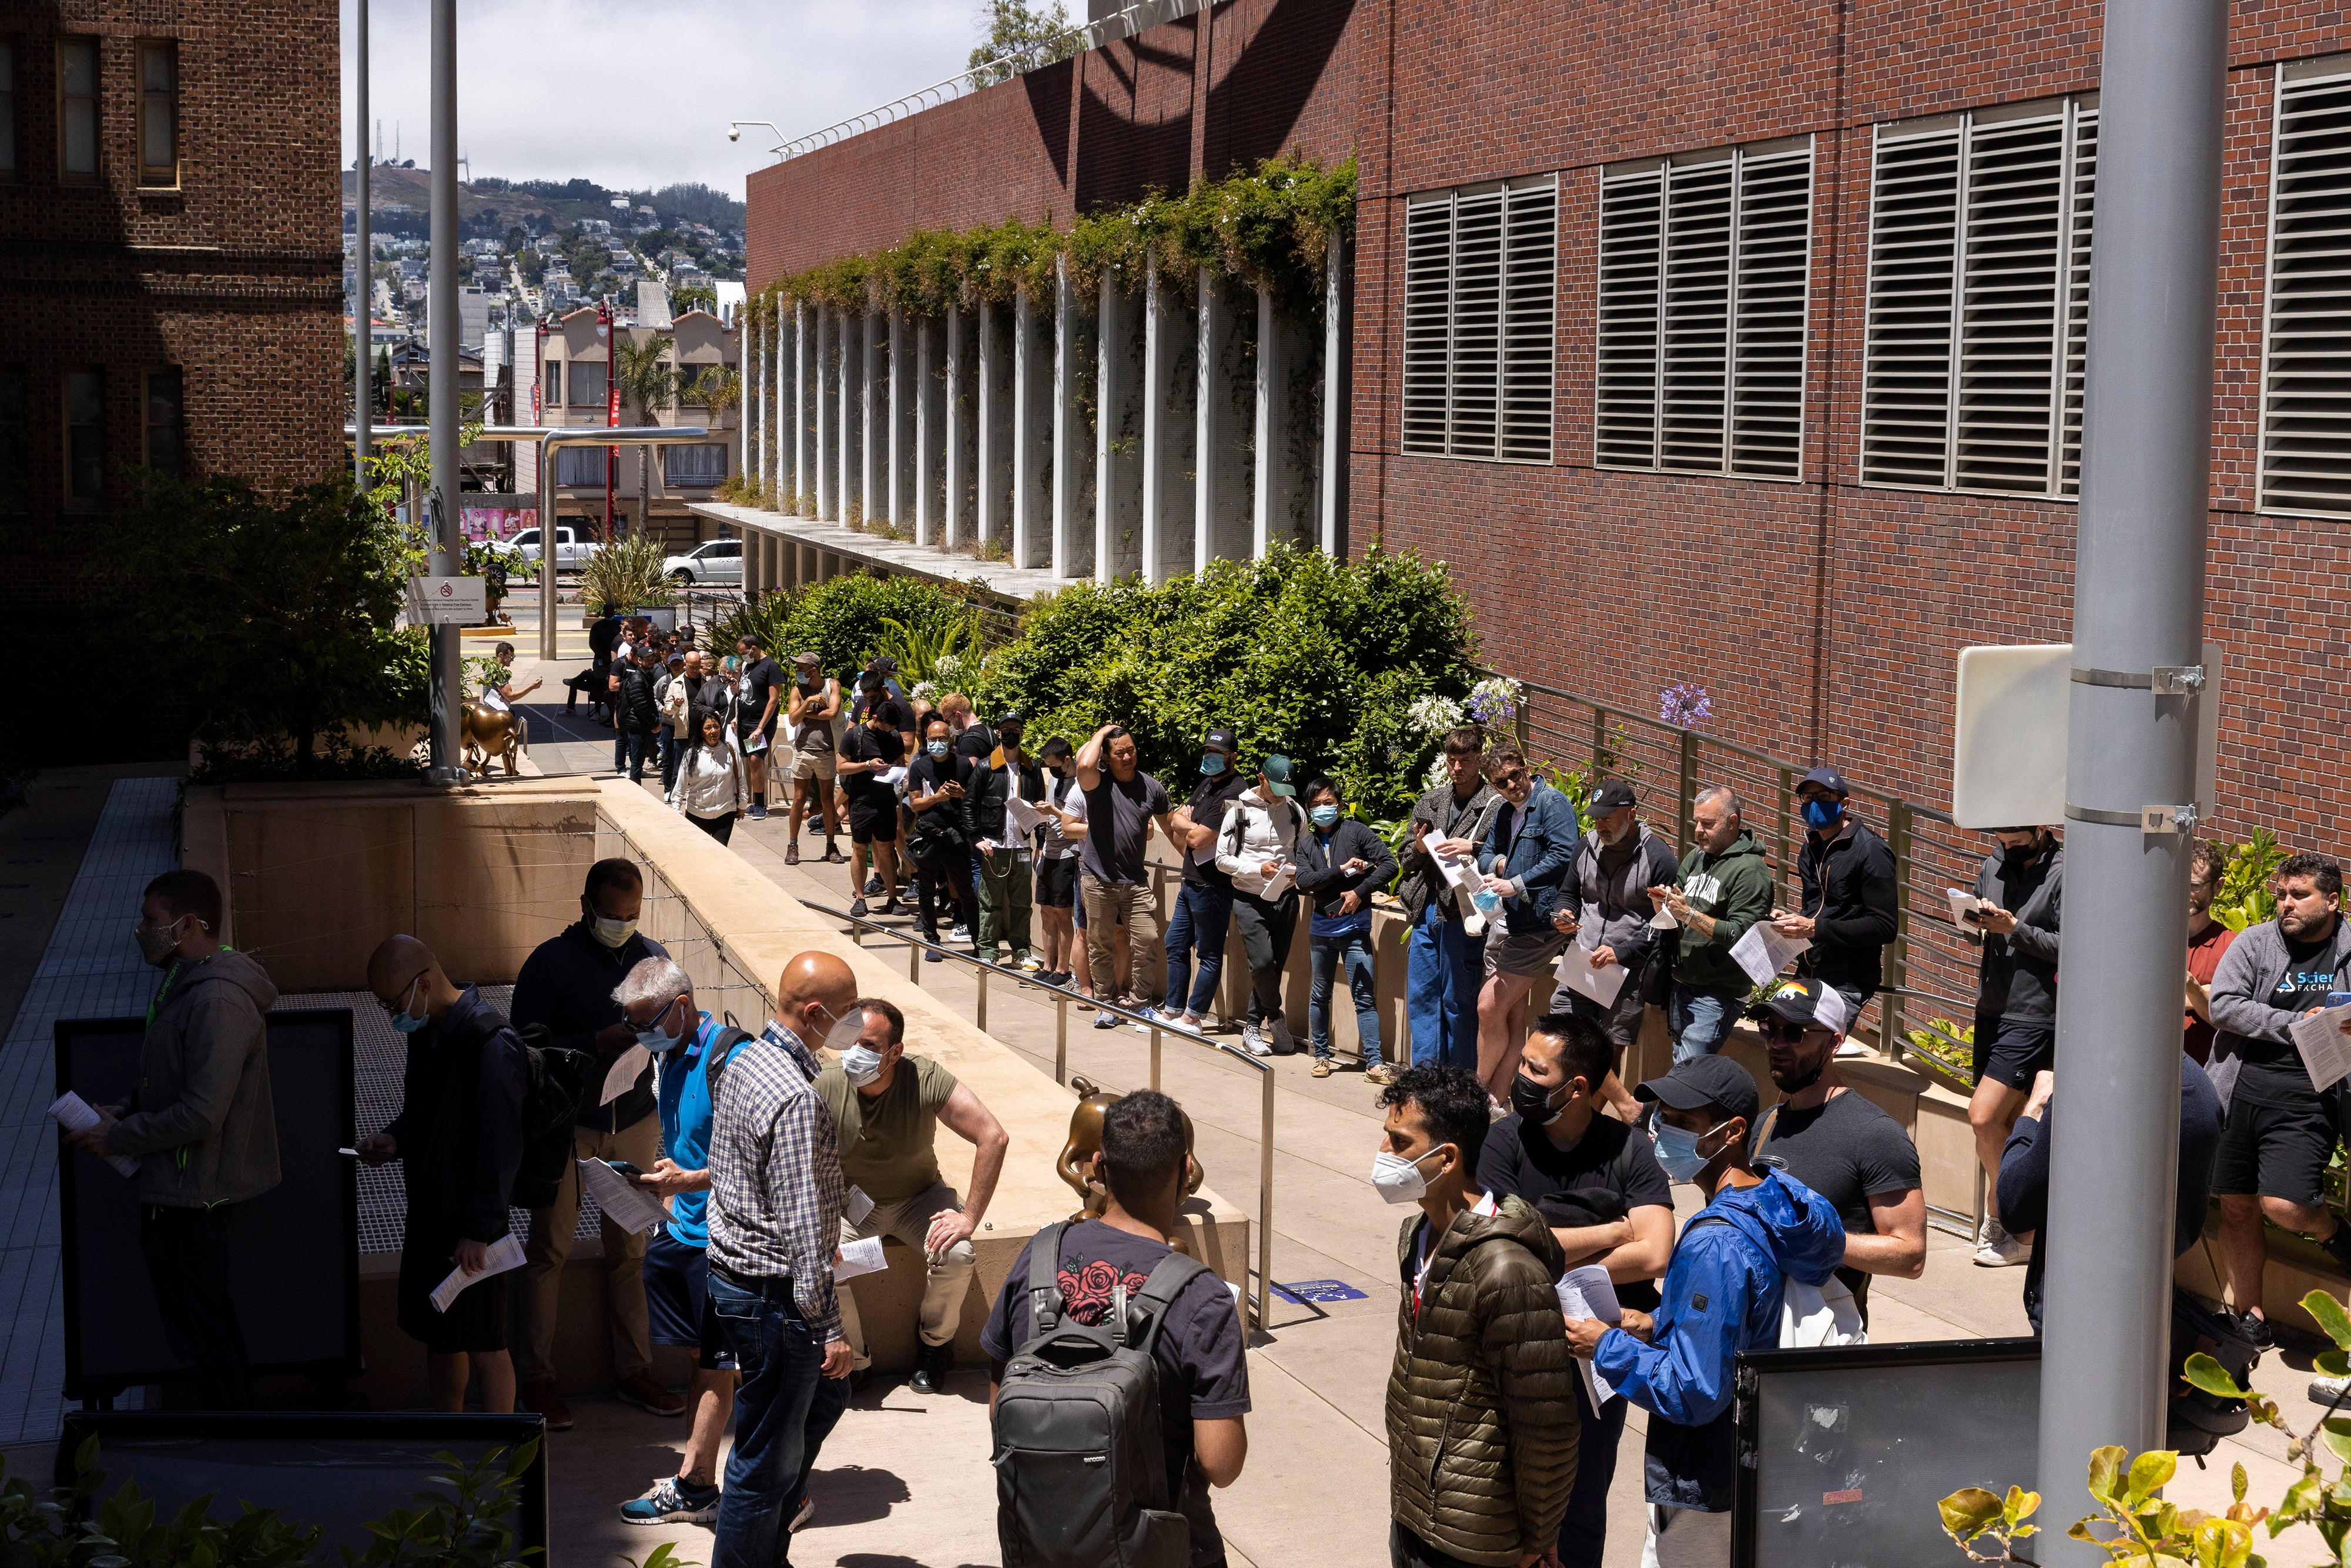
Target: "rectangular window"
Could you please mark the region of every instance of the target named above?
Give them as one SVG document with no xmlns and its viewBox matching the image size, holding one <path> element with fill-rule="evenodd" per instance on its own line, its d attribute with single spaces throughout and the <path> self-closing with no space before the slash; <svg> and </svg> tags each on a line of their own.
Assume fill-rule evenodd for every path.
<svg viewBox="0 0 2351 1568">
<path fill-rule="evenodd" d="M 1412 196 L 1406 206 L 1403 450 L 1407 454 L 1534 463 L 1552 460 L 1557 204 L 1556 179 L 1542 177 Z"/>
<path fill-rule="evenodd" d="M 544 402 L 545 408 L 550 410 L 563 405 L 564 361 L 551 360 L 546 363 Z"/>
<path fill-rule="evenodd" d="M 607 448 L 564 445 L 556 448 L 557 463 L 557 485 L 566 486 L 603 486 L 607 476 Z"/>
<path fill-rule="evenodd" d="M 2346 270 L 2346 242 L 2351 242 L 2351 57 L 2336 56 L 2280 67 L 2275 97 L 2260 473 L 2262 510 L 2351 515 L 2351 380 L 2345 373 L 2346 350 L 2351 350 L 2351 273 Z"/>
<path fill-rule="evenodd" d="M 674 488 L 713 488 L 725 481 L 726 473 L 726 447 L 722 444 L 688 445 L 664 446 L 664 486 Z"/>
<path fill-rule="evenodd" d="M 16 150 L 16 41 L 13 37 L 0 37 L 0 181 L 14 180 L 17 168 Z"/>
<path fill-rule="evenodd" d="M 144 431 L 144 465 L 175 479 L 183 474 L 183 372 L 178 367 L 149 371 L 145 376 Z"/>
<path fill-rule="evenodd" d="M 607 402 L 607 364 L 600 361 L 573 361 L 570 368 L 569 406 L 603 408 Z"/>
<path fill-rule="evenodd" d="M 679 365 L 675 371 L 677 386 L 676 402 L 679 407 L 705 407 L 707 393 L 703 382 L 705 374 L 715 373 L 718 367 L 699 365 Z"/>
<path fill-rule="evenodd" d="M 1979 110 L 1877 129 L 1874 159 L 1861 465 L 1864 484 L 2070 497 L 2077 495 L 2095 161 L 2096 108 L 2094 95 Z"/>
<path fill-rule="evenodd" d="M 91 38 L 62 38 L 57 44 L 58 97 L 60 177 L 67 183 L 95 184 L 99 171 L 98 102 L 99 42 Z"/>
<path fill-rule="evenodd" d="M 104 372 L 97 369 L 70 370 L 65 375 L 66 494 L 68 510 L 95 510 L 103 505 L 106 470 Z"/>
<path fill-rule="evenodd" d="M 1754 147 L 1720 149 L 1616 165 L 1602 172 L 1594 464 L 1603 467 L 1798 478 L 1801 467 L 1809 275 L 1812 151 L 1808 139 Z"/>
<path fill-rule="evenodd" d="M 148 42 L 138 45 L 141 81 L 139 132 L 141 184 L 150 186 L 176 186 L 179 183 L 176 45 L 166 42 Z"/>
</svg>

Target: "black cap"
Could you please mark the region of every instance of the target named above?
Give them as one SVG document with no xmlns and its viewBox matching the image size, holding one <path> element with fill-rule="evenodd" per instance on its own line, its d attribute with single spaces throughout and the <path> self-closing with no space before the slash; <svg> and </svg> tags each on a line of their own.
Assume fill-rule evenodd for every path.
<svg viewBox="0 0 2351 1568">
<path fill-rule="evenodd" d="M 884 654 L 875 658 L 870 667 L 872 671 L 886 674 L 897 674 L 899 668 L 898 662 L 892 656 Z"/>
<path fill-rule="evenodd" d="M 1025 717 L 1018 709 L 1008 709 L 997 717 L 993 727 L 999 729 L 1008 726 L 1018 726 L 1025 729 Z"/>
<path fill-rule="evenodd" d="M 1603 781 L 1593 791 L 1589 801 L 1589 812 L 1595 817 L 1635 805 L 1635 798 L 1631 785 L 1625 780 L 1613 779 Z"/>
<path fill-rule="evenodd" d="M 1641 1083 L 1634 1090 L 1636 1100 L 1657 1103 L 1677 1110 L 1697 1110 L 1711 1104 L 1721 1109 L 1728 1116 L 1745 1117 L 1751 1126 L 1760 1107 L 1760 1093 L 1749 1070 L 1731 1058 L 1709 1054 L 1677 1063 L 1665 1076 Z"/>
<path fill-rule="evenodd" d="M 1792 1023 L 1843 1032 L 1851 1019 L 1844 996 L 1819 979 L 1790 978 L 1776 981 L 1749 1011 L 1749 1017 L 1760 1019 L 1768 1013 Z"/>
<path fill-rule="evenodd" d="M 1203 743 L 1204 748 L 1221 751 L 1229 755 L 1238 753 L 1238 746 L 1237 735 L 1228 728 L 1219 727 L 1209 730 Z"/>
<path fill-rule="evenodd" d="M 1799 786 L 1818 786 L 1839 797 L 1846 796 L 1851 792 L 1843 776 L 1834 768 L 1823 766 L 1810 770 L 1801 780 Z"/>
</svg>

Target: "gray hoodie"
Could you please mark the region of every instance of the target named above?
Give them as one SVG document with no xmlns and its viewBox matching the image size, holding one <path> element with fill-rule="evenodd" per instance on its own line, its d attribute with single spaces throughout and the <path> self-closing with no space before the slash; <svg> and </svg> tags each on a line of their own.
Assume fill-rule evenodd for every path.
<svg viewBox="0 0 2351 1568">
<path fill-rule="evenodd" d="M 278 1185 L 280 1175 L 264 1014 L 278 997 L 277 988 L 258 962 L 244 954 L 225 950 L 206 960 L 177 965 L 159 999 L 142 1045 L 140 1082 L 130 1110 L 106 1138 L 108 1154 L 140 1156 L 137 1201 L 163 1207 L 195 1207 L 249 1200 Z"/>
<path fill-rule="evenodd" d="M 2216 1033 L 2208 1073 L 2226 1112 L 2249 1048 L 2256 1041 L 2286 1048 L 2284 1054 L 2294 1054 L 2287 1028 L 2295 1019 L 2291 1011 L 2272 1006 L 2269 999 L 2290 966 L 2287 944 L 2275 920 L 2248 927 L 2240 934 L 2219 962 L 2210 988 L 2210 1012 Z M 2351 967 L 2351 922 L 2337 916 L 2330 951 L 2322 961 L 2335 974 L 2338 988 L 2351 990 L 2343 977 Z M 2256 1047 L 2256 1053 L 2267 1057 L 2282 1053 Z"/>
</svg>

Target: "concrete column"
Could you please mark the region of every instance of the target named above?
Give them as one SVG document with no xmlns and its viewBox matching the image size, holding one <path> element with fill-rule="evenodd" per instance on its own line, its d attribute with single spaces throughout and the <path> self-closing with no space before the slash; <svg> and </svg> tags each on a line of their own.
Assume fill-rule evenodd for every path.
<svg viewBox="0 0 2351 1568">
<path fill-rule="evenodd" d="M 766 346 L 765 329 L 758 325 L 756 317 L 747 310 L 742 333 L 745 363 L 746 394 L 743 400 L 743 421 L 746 448 L 744 465 L 751 479 L 763 483 L 767 478 L 760 439 L 764 398 L 769 358 Z"/>
<path fill-rule="evenodd" d="M 787 392 L 789 381 L 787 367 L 790 332 L 789 319 L 779 300 L 775 308 L 768 396 L 762 417 L 768 430 L 768 443 L 772 482 L 778 502 L 790 485 Z"/>
<path fill-rule="evenodd" d="M 1014 359 L 1002 308 L 989 301 L 979 305 L 979 361 L 975 400 L 978 454 L 976 476 L 977 481 L 977 537 L 979 544 L 1010 546 L 1012 530 Z"/>
<path fill-rule="evenodd" d="M 920 354 L 914 340 L 920 329 L 902 310 L 893 307 L 887 316 L 888 342 L 887 453 L 886 474 L 887 517 L 894 526 L 911 524 L 914 508 L 914 410 Z"/>
<path fill-rule="evenodd" d="M 859 499 L 862 516 L 868 519 L 888 517 L 886 466 L 889 452 L 886 319 L 870 309 L 862 314 L 862 355 L 860 380 L 860 459 Z"/>
<path fill-rule="evenodd" d="M 917 343 L 914 407 L 914 521 L 917 544 L 938 549 L 946 543 L 946 461 L 949 400 L 946 382 L 946 322 L 927 316 L 914 322 Z"/>
<path fill-rule="evenodd" d="M 811 430 L 811 454 L 815 480 L 815 497 L 811 515 L 818 518 L 836 517 L 835 466 L 831 459 L 834 421 L 832 414 L 834 379 L 833 360 L 837 346 L 833 310 L 819 304 L 811 312 L 815 325 L 815 350 L 810 369 L 809 390 L 814 405 Z"/>
<path fill-rule="evenodd" d="M 837 469 L 838 502 L 834 518 L 844 527 L 857 527 L 862 520 L 862 467 L 863 426 L 862 409 L 865 359 L 858 321 L 845 310 L 836 311 L 836 330 L 839 340 Z"/>
<path fill-rule="evenodd" d="M 1352 260 L 1344 245 L 1333 239 L 1326 261 L 1322 393 L 1320 400 L 1319 541 L 1323 551 L 1337 557 L 1347 554 L 1346 515 L 1351 461 L 1352 325 L 1347 275 Z"/>
<path fill-rule="evenodd" d="M 1313 383 L 1320 372 L 1319 360 L 1303 324 L 1279 312 L 1270 290 L 1257 291 L 1257 341 L 1254 436 L 1253 558 L 1262 558 L 1273 542 L 1310 549 L 1318 542 L 1315 466 L 1320 450 Z"/>
<path fill-rule="evenodd" d="M 940 549 L 952 549 L 977 538 L 977 423 L 978 412 L 972 314 L 959 306 L 949 307 L 945 326 L 944 436 L 942 461 L 944 486 Z"/>
<path fill-rule="evenodd" d="M 1013 309 L 1012 486 L 1011 564 L 1025 570 L 1051 565 L 1056 420 L 1054 414 L 1056 313 L 1024 286 L 1018 293 Z"/>
<path fill-rule="evenodd" d="M 815 456 L 812 369 L 817 358 L 809 310 L 803 302 L 794 301 L 791 442 L 793 446 L 793 479 L 799 504 L 792 509 L 797 515 L 809 516 L 813 514 L 817 462 Z"/>
<path fill-rule="evenodd" d="M 1143 382 L 1144 341 L 1143 302 L 1122 287 L 1123 276 L 1110 271 L 1099 283 L 1094 334 L 1096 396 L 1093 427 L 1093 576 L 1104 583 L 1142 569 L 1143 410 L 1139 395 Z"/>
<path fill-rule="evenodd" d="M 1098 421 L 1089 404 L 1095 395 L 1093 366 L 1098 350 L 1095 322 L 1088 302 L 1082 303 L 1064 256 L 1059 264 L 1056 276 L 1054 381 L 1052 401 L 1053 438 L 1051 570 L 1057 578 L 1073 579 L 1092 576 L 1095 549 L 1094 497 Z"/>
<path fill-rule="evenodd" d="M 1246 350 L 1241 328 L 1225 287 L 1204 267 L 1198 274 L 1196 417 L 1195 516 L 1193 570 L 1204 570 L 1211 559 L 1249 559 L 1253 531 L 1249 441 L 1253 438 L 1240 408 L 1234 406 Z"/>
<path fill-rule="evenodd" d="M 1141 567 L 1146 583 L 1157 584 L 1193 570 L 1195 488 L 1186 479 L 1193 466 L 1197 422 L 1196 329 L 1176 285 L 1161 277 L 1155 261 L 1147 270 L 1144 293 L 1144 371 L 1140 400 L 1143 406 Z"/>
</svg>

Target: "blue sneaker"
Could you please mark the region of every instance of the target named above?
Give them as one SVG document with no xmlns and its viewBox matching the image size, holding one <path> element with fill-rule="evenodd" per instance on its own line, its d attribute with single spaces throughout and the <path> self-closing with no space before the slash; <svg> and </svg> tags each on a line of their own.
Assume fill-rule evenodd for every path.
<svg viewBox="0 0 2351 1568">
<path fill-rule="evenodd" d="M 722 1491 L 716 1485 L 695 1489 L 671 1475 L 658 1479 L 644 1495 L 622 1504 L 620 1511 L 624 1521 L 633 1525 L 653 1525 L 676 1521 L 706 1526 L 714 1521 Z"/>
</svg>

